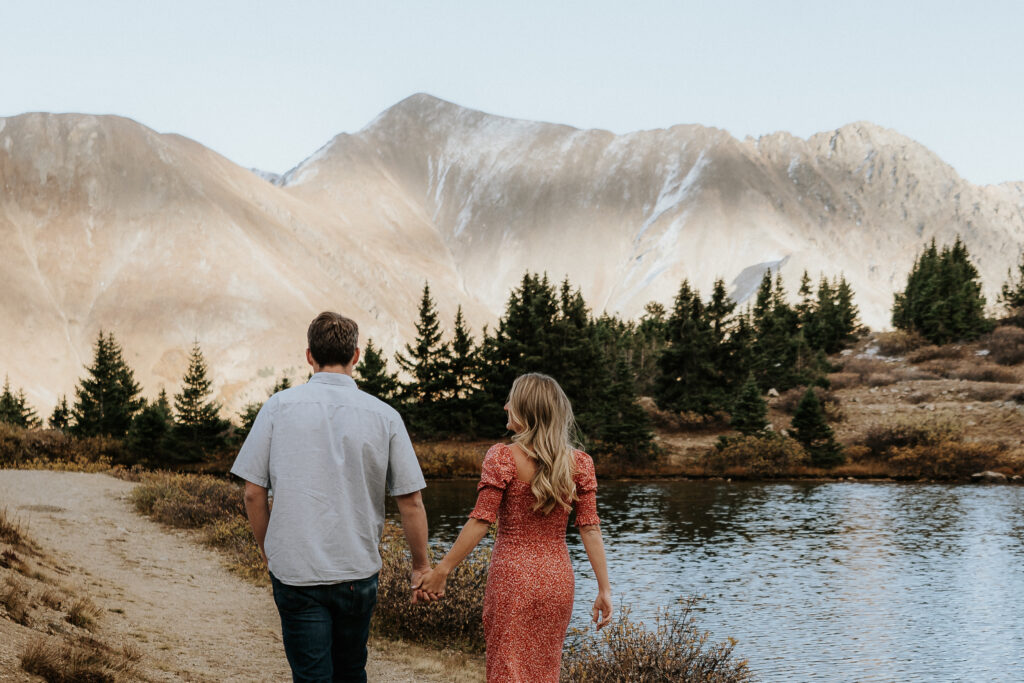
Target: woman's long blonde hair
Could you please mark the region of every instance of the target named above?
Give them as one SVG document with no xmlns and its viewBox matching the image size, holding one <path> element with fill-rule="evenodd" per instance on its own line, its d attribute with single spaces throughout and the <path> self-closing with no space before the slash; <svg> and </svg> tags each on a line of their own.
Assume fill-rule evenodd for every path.
<svg viewBox="0 0 1024 683">
<path fill-rule="evenodd" d="M 576 429 L 571 403 L 557 382 L 549 376 L 537 373 L 530 373 L 518 377 L 513 383 L 508 400 L 508 415 L 520 429 L 511 439 L 538 465 L 531 483 L 531 489 L 537 501 L 533 509 L 548 515 L 557 505 L 571 511 L 572 502 L 577 499 L 574 481 L 574 437 Z"/>
</svg>

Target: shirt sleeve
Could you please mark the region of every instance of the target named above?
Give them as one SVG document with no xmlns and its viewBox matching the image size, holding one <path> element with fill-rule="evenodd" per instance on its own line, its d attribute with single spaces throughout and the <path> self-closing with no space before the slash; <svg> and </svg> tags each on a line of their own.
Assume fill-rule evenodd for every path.
<svg viewBox="0 0 1024 683">
<path fill-rule="evenodd" d="M 504 495 L 504 491 L 508 484 L 515 476 L 515 464 L 508 447 L 502 444 L 496 444 L 489 449 L 483 461 L 481 478 L 478 487 L 478 498 L 475 507 L 468 516 L 494 524 Z"/>
<path fill-rule="evenodd" d="M 387 474 L 387 486 L 389 493 L 393 496 L 401 496 L 421 490 L 426 486 L 420 466 L 405 426 L 400 417 L 396 416 L 392 419 Z"/>
<path fill-rule="evenodd" d="M 599 525 L 600 521 L 597 514 L 596 501 L 597 480 L 592 458 L 584 452 L 578 452 L 576 462 L 577 470 L 574 477 L 578 499 L 575 504 L 576 514 L 576 526 Z"/>
<path fill-rule="evenodd" d="M 269 465 L 273 427 L 273 415 L 276 405 L 276 400 L 272 396 L 261 407 L 230 471 L 238 477 L 264 488 L 269 488 L 270 480 Z"/>
</svg>

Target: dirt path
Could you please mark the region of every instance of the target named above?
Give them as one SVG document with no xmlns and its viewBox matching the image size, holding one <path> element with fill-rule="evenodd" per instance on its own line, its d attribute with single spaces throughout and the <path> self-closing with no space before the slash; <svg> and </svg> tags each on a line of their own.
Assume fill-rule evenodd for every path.
<svg viewBox="0 0 1024 683">
<path fill-rule="evenodd" d="M 197 545 L 187 532 L 169 531 L 134 512 L 128 499 L 133 484 L 100 474 L 10 470 L 0 470 L 0 506 L 21 520 L 28 534 L 70 572 L 63 579 L 79 586 L 104 610 L 104 632 L 134 640 L 145 653 L 150 676 L 156 680 L 215 681 L 287 681 L 291 678 L 281 642 L 279 621 L 269 589 L 256 587 L 229 573 L 216 552 Z M 371 652 L 368 680 L 394 683 L 444 680 L 400 662 L 384 659 L 380 652 Z"/>
</svg>

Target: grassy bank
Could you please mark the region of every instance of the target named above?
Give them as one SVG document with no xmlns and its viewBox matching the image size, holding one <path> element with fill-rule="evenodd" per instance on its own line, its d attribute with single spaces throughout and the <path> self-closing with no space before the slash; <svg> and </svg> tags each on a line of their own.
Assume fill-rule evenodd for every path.
<svg viewBox="0 0 1024 683">
<path fill-rule="evenodd" d="M 119 683 L 140 680 L 141 651 L 131 642 L 116 642 L 105 636 L 103 630 L 103 612 L 82 588 L 74 586 L 61 578 L 69 572 L 41 550 L 22 526 L 4 509 L 0 509 L 0 658 L 12 657 L 26 674 L 33 674 L 50 683 L 66 683 L 88 681 Z"/>
</svg>

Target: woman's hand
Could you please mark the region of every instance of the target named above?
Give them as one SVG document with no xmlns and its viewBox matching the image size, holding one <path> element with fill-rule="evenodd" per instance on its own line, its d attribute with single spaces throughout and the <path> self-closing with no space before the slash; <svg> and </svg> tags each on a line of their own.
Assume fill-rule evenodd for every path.
<svg viewBox="0 0 1024 683">
<path fill-rule="evenodd" d="M 414 588 L 425 592 L 436 598 L 443 597 L 448 573 L 442 568 L 438 566 L 425 574 L 421 579 L 418 586 L 414 586 Z"/>
<path fill-rule="evenodd" d="M 592 611 L 592 620 L 596 624 L 597 631 L 610 624 L 612 616 L 612 603 L 610 591 L 599 591 L 597 598 L 596 597 Z"/>
</svg>

